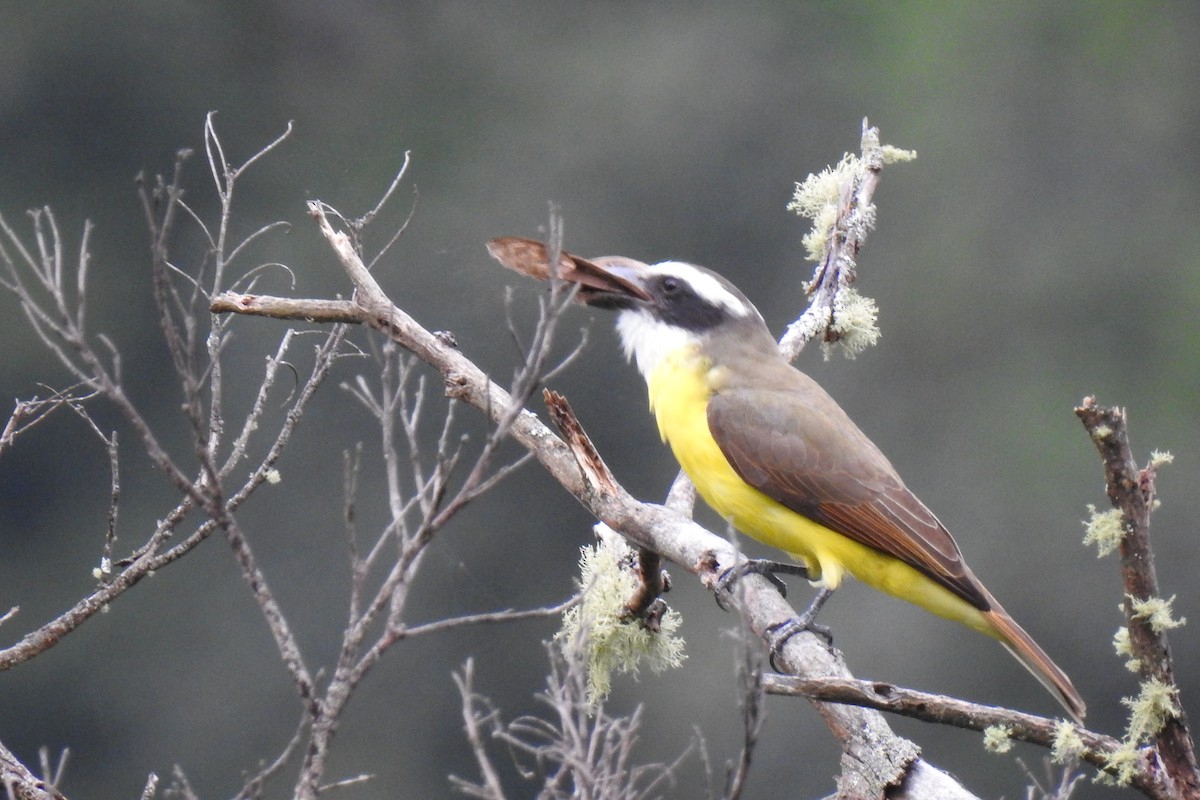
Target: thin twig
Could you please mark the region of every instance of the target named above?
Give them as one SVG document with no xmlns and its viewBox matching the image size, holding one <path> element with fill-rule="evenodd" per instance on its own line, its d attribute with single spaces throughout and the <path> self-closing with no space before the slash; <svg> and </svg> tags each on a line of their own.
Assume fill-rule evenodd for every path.
<svg viewBox="0 0 1200 800">
<path fill-rule="evenodd" d="M 765 721 L 765 692 L 761 657 L 752 648 L 744 628 L 738 628 L 739 645 L 738 682 L 741 688 L 739 699 L 742 715 L 742 742 L 736 764 L 728 770 L 724 800 L 738 800 L 743 793 L 760 732 Z"/>
<path fill-rule="evenodd" d="M 510 609 L 493 612 L 487 612 L 444 619 L 419 625 L 398 627 L 395 632 L 395 639 L 408 638 L 431 633 L 439 633 L 458 628 L 477 625 L 505 623 L 559 616 L 579 602 L 580 596 L 576 595 L 557 605 L 520 611 Z"/>
<path fill-rule="evenodd" d="M 102 395 L 113 402 L 136 432 L 151 459 L 186 496 L 163 520 L 146 542 L 118 562 L 121 571 L 74 606 L 0 652 L 0 672 L 47 650 L 150 573 L 179 559 L 206 538 L 217 526 L 211 519 L 199 525 L 195 532 L 166 552 L 159 551 L 180 523 L 197 507 L 212 511 L 213 496 L 184 474 L 162 448 L 137 407 L 131 402 L 119 380 L 119 355 L 106 343 L 113 356 L 113 372 L 109 372 L 74 321 L 83 317 L 72 313 L 67 301 L 66 272 L 55 265 L 62 260 L 51 252 L 39 263 L 12 228 L 0 218 L 0 245 L 6 240 L 13 250 L 0 246 L 0 256 L 10 276 L 3 284 L 17 293 L 28 318 L 42 335 L 51 337 L 44 343 L 90 391 L 82 396 L 69 389 L 47 401 L 30 401 L 15 411 L 0 442 L 0 448 L 61 404 L 75 409 L 95 428 L 82 409 L 82 402 Z M 335 325 L 318 351 L 312 372 L 302 390 L 291 400 L 291 407 L 262 461 L 252 470 L 249 478 L 229 496 L 217 517 L 234 512 L 263 482 L 289 442 L 298 420 L 335 359 L 344 337 L 345 328 Z M 160 180 L 155 194 L 143 192 L 143 205 L 152 234 L 155 257 L 162 266 L 167 265 L 165 218 L 157 212 L 180 195 L 177 180 L 169 185 Z M 41 284 L 49 287 L 53 312 L 45 311 L 21 280 L 14 253 Z M 34 214 L 34 238 L 44 249 L 61 240 L 51 212 Z M 199 452 L 207 483 L 214 487 L 216 474 L 206 447 Z M 71 343 L 71 356 L 57 342 L 63 339 Z M 170 316 L 174 306 L 168 303 L 160 306 Z M 239 438 L 233 458 L 246 442 Z M 181 154 L 176 162 L 176 180 L 183 158 Z M 164 332 L 176 330 L 172 324 L 164 324 Z M 77 274 L 76 291 L 83 278 Z M 186 359 L 177 363 L 188 369 Z M 115 531 L 115 518 L 109 528 Z M 188 379 L 193 387 L 199 382 Z"/>
<path fill-rule="evenodd" d="M 151 800 L 156 795 L 158 787 L 159 779 L 156 773 L 152 772 L 148 774 L 146 783 L 140 796 L 140 800 Z"/>
<path fill-rule="evenodd" d="M 107 518 L 106 534 L 102 554 L 101 569 L 103 573 L 111 572 L 113 546 L 117 539 L 117 530 L 121 490 L 120 485 L 118 449 L 118 433 L 114 430 L 108 442 L 111 482 L 110 502 Z"/>
<path fill-rule="evenodd" d="M 453 678 L 462 699 L 462 710 L 466 734 L 482 776 L 482 784 L 473 784 L 451 775 L 451 784 L 462 793 L 485 800 L 504 800 L 505 797 L 499 775 L 488 754 L 484 738 L 483 725 L 493 725 L 497 714 L 493 708 L 483 715 L 476 710 L 476 703 L 479 698 L 474 689 L 474 659 L 467 659 L 460 673 L 454 673 Z"/>
<path fill-rule="evenodd" d="M 259 771 L 246 780 L 233 800 L 249 800 L 262 796 L 262 791 L 268 780 L 276 775 L 286 766 L 305 740 L 305 734 L 311 722 L 311 714 L 306 710 L 300 717 L 298 724 L 291 738 L 274 760 L 262 766 Z"/>
</svg>

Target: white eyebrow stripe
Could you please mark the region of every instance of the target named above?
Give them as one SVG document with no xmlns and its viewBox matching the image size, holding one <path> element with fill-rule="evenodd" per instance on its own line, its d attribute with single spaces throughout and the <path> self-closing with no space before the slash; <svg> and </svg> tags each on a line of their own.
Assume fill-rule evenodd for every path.
<svg viewBox="0 0 1200 800">
<path fill-rule="evenodd" d="M 692 286 L 698 296 L 715 306 L 723 307 L 731 314 L 737 317 L 744 317 L 753 313 L 753 308 L 727 289 L 717 278 L 693 265 L 683 262 L 669 261 L 651 265 L 647 271 L 652 275 L 673 275 L 683 278 Z"/>
</svg>

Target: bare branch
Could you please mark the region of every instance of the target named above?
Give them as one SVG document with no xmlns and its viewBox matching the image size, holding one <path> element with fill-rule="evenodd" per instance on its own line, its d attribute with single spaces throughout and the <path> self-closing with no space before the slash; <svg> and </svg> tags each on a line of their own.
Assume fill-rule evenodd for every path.
<svg viewBox="0 0 1200 800">
<path fill-rule="evenodd" d="M 1019 757 L 1016 761 L 1021 768 L 1029 782 L 1026 793 L 1026 800 L 1069 800 L 1078 786 L 1085 780 L 1085 776 L 1076 770 L 1076 764 L 1067 764 L 1057 768 L 1049 757 L 1042 760 L 1046 781 L 1045 785 Z M 1054 776 L 1058 771 L 1058 778 Z"/>
<path fill-rule="evenodd" d="M 259 771 L 248 779 L 233 800 L 249 800 L 262 796 L 262 791 L 267 781 L 281 771 L 289 762 L 304 741 L 306 732 L 311 724 L 311 713 L 306 709 L 300 718 L 293 736 L 274 760 L 262 766 Z"/>
<path fill-rule="evenodd" d="M 213 518 L 201 524 L 191 535 L 168 550 L 159 552 L 174 530 L 198 504 L 198 492 L 194 491 L 191 482 L 184 479 L 188 491 L 184 499 L 167 515 L 147 542 L 118 564 L 124 568 L 108 582 L 51 621 L 28 634 L 15 644 L 0 651 L 0 671 L 11 668 L 47 650 L 149 574 L 174 562 L 190 551 L 218 528 Z M 335 326 L 317 351 L 310 376 L 294 398 L 285 421 L 276 433 L 267 453 L 242 486 L 227 499 L 224 513 L 233 514 L 263 482 L 290 442 L 296 427 L 311 399 L 331 368 L 345 335 L 345 327 Z M 142 418 L 130 404 L 128 408 L 136 421 Z M 147 450 L 153 459 L 156 454 L 155 449 L 147 444 Z M 157 446 L 151 434 L 148 441 Z"/>
<path fill-rule="evenodd" d="M 58 409 L 67 408 L 76 411 L 97 433 L 104 442 L 108 441 L 84 411 L 85 404 L 96 396 L 94 392 L 83 394 L 76 394 L 82 386 L 78 384 L 63 390 L 52 391 L 52 395 L 44 399 L 35 397 L 28 400 L 18 400 L 10 417 L 0 435 L 0 455 L 15 442 L 16 437 L 45 420 Z"/>
<path fill-rule="evenodd" d="M 226 259 L 227 264 L 234 261 L 246 249 L 254 242 L 267 234 L 278 230 L 287 231 L 291 230 L 291 224 L 285 221 L 276 221 L 267 224 L 252 232 L 231 250 Z M 286 268 L 283 264 L 272 264 L 268 266 L 278 266 Z M 247 275 L 252 274 L 253 270 L 247 272 Z M 239 280 L 245 280 L 245 275 Z"/>
<path fill-rule="evenodd" d="M 261 158 L 267 155 L 275 149 L 287 138 L 291 135 L 294 127 L 294 120 L 289 120 L 285 130 L 277 138 L 261 148 L 239 167 L 235 171 L 235 175 L 240 175 Z"/>
<path fill-rule="evenodd" d="M 358 775 L 321 785 L 318 789 L 318 794 L 326 794 L 335 789 L 342 788 L 368 782 L 374 779 L 374 775 L 367 773 Z"/>
<path fill-rule="evenodd" d="M 172 766 L 172 786 L 165 792 L 169 795 L 173 795 L 184 800 L 200 800 L 199 796 L 192 787 L 183 769 L 178 763 Z"/>
<path fill-rule="evenodd" d="M 739 642 L 738 646 L 739 660 L 737 671 L 740 688 L 739 702 L 742 714 L 742 744 L 736 764 L 728 771 L 724 800 L 738 800 L 743 792 L 759 734 L 765 721 L 765 697 L 762 658 L 753 650 L 744 628 L 738 628 Z"/>
<path fill-rule="evenodd" d="M 404 159 L 402 164 L 389 187 L 381 197 L 375 207 L 358 219 L 359 228 L 364 228 L 372 222 L 375 216 L 379 214 L 399 186 L 409 167 L 411 160 L 411 151 L 405 150 Z M 396 232 L 397 236 L 402 233 L 407 225 L 407 220 L 404 225 L 399 226 Z"/>
<path fill-rule="evenodd" d="M 295 334 L 294 330 L 289 329 L 281 339 L 275 355 L 267 358 L 266 369 L 250 411 L 246 415 L 240 432 L 234 440 L 227 456 L 219 471 L 221 477 L 226 477 L 246 455 L 247 446 L 252 435 L 259 427 L 266 409 L 267 399 L 275 384 L 279 366 L 285 363 L 284 359 Z"/>
<path fill-rule="evenodd" d="M 139 800 L 151 800 L 156 795 L 158 787 L 159 779 L 156 773 L 151 772 L 148 776 Z"/>
<path fill-rule="evenodd" d="M 490 703 L 473 689 L 473 664 L 469 661 L 455 679 L 463 701 L 463 711 L 469 740 L 484 780 L 478 784 L 451 775 L 451 786 L 467 795 L 488 800 L 501 800 L 505 796 L 495 767 L 489 756 L 483 734 L 486 728 L 493 738 L 509 747 L 522 777 L 529 782 L 540 782 L 539 800 L 552 800 L 587 797 L 597 800 L 638 800 L 653 797 L 673 784 L 676 771 L 693 749 L 690 745 L 672 764 L 637 764 L 635 760 L 642 711 L 638 708 L 628 717 L 610 717 L 601 706 L 595 707 L 587 703 L 584 672 L 577 656 L 564 655 L 556 645 L 548 645 L 551 667 L 546 689 L 536 699 L 548 708 L 548 718 L 524 716 L 502 725 Z"/>
<path fill-rule="evenodd" d="M 765 691 L 770 694 L 807 697 L 833 703 L 847 703 L 874 708 L 931 723 L 947 725 L 980 732 L 989 727 L 997 726 L 1005 728 L 1011 738 L 1048 748 L 1053 745 L 1057 728 L 1063 721 L 1008 709 L 983 705 L 941 695 L 926 693 L 884 682 L 841 678 L 813 678 L 767 673 L 763 679 Z M 1119 740 L 1072 725 L 1074 730 L 1086 747 L 1080 757 L 1102 770 L 1108 767 L 1107 759 L 1120 745 Z"/>
<path fill-rule="evenodd" d="M 53 783 L 37 777 L 22 764 L 11 751 L 0 744 L 0 783 L 8 798 L 18 798 L 22 800 L 67 800 L 64 796 Z"/>
<path fill-rule="evenodd" d="M 117 538 L 117 524 L 118 520 L 120 496 L 119 462 L 118 453 L 117 434 L 114 430 L 108 445 L 110 463 L 111 485 L 110 500 L 107 523 L 107 527 L 100 568 L 102 574 L 106 575 L 112 568 L 112 550 Z"/>
<path fill-rule="evenodd" d="M 229 292 L 225 292 L 213 298 L 209 309 L 213 314 L 230 313 L 246 314 L 285 320 L 296 320 L 318 323 L 337 323 L 364 324 L 367 320 L 363 309 L 353 301 L 327 300 L 306 300 Z"/>
<path fill-rule="evenodd" d="M 302 656 L 299 645 L 292 632 L 281 607 L 271 591 L 266 578 L 260 569 L 249 545 L 232 515 L 226 514 L 219 522 L 243 572 L 243 576 L 250 587 L 272 634 L 281 657 L 301 698 L 308 704 L 315 697 L 315 684 Z"/>
<path fill-rule="evenodd" d="M 396 639 L 413 637 L 430 633 L 438 633 L 462 627 L 486 624 L 504 623 L 534 619 L 560 616 L 567 610 L 579 602 L 580 596 L 576 595 L 561 603 L 553 606 L 522 611 L 506 610 L 468 615 L 444 619 L 438 621 L 410 627 L 398 627 L 395 633 Z"/>
<path fill-rule="evenodd" d="M 474 690 L 474 661 L 468 658 L 461 672 L 452 675 L 461 697 L 465 731 L 473 753 L 482 775 L 482 783 L 476 785 L 451 775 L 452 786 L 462 793 L 485 800 L 504 800 L 505 796 L 498 773 L 488 753 L 482 729 L 484 725 L 494 727 L 497 713 L 493 708 L 482 715 L 475 706 L 481 699 Z"/>
<path fill-rule="evenodd" d="M 60 753 L 57 762 L 53 767 L 50 762 L 50 750 L 44 746 L 39 749 L 39 762 L 43 778 L 48 787 L 56 791 L 61 784 L 70 754 L 70 749 L 64 748 Z"/>
</svg>

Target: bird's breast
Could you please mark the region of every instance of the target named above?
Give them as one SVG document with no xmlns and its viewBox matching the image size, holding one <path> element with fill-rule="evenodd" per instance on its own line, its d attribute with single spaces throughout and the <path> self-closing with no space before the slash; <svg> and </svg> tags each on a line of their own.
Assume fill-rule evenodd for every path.
<svg viewBox="0 0 1200 800">
<path fill-rule="evenodd" d="M 720 368 L 715 368 L 695 350 L 683 349 L 662 360 L 647 378 L 651 405 L 663 440 L 668 443 L 681 467 L 693 481 L 700 496 L 722 517 L 740 531 L 770 546 L 784 551 L 805 563 L 813 579 L 819 578 L 826 585 L 836 588 L 844 571 L 844 549 L 861 550 L 865 548 L 790 510 L 748 484 L 736 472 L 713 437 L 708 424 L 707 408 L 710 397 L 728 375 Z"/>
<path fill-rule="evenodd" d="M 723 517 L 731 521 L 746 517 L 750 513 L 749 504 L 758 505 L 764 497 L 745 483 L 732 468 L 710 432 L 707 415 L 707 405 L 713 391 L 714 383 L 720 379 L 721 369 L 715 368 L 694 348 L 684 348 L 662 359 L 647 379 L 651 409 L 655 415 L 661 437 L 671 448 L 681 467 L 693 481 L 701 497 Z"/>
</svg>

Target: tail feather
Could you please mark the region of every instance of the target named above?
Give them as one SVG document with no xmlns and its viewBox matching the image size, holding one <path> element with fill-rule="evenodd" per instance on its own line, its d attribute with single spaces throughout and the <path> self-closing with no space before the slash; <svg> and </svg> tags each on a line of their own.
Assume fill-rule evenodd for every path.
<svg viewBox="0 0 1200 800">
<path fill-rule="evenodd" d="M 1076 722 L 1082 724 L 1086 713 L 1086 705 L 1069 678 L 1019 625 L 997 604 L 993 601 L 991 609 L 983 613 L 992 625 L 1001 643 L 1054 695 Z"/>
</svg>

